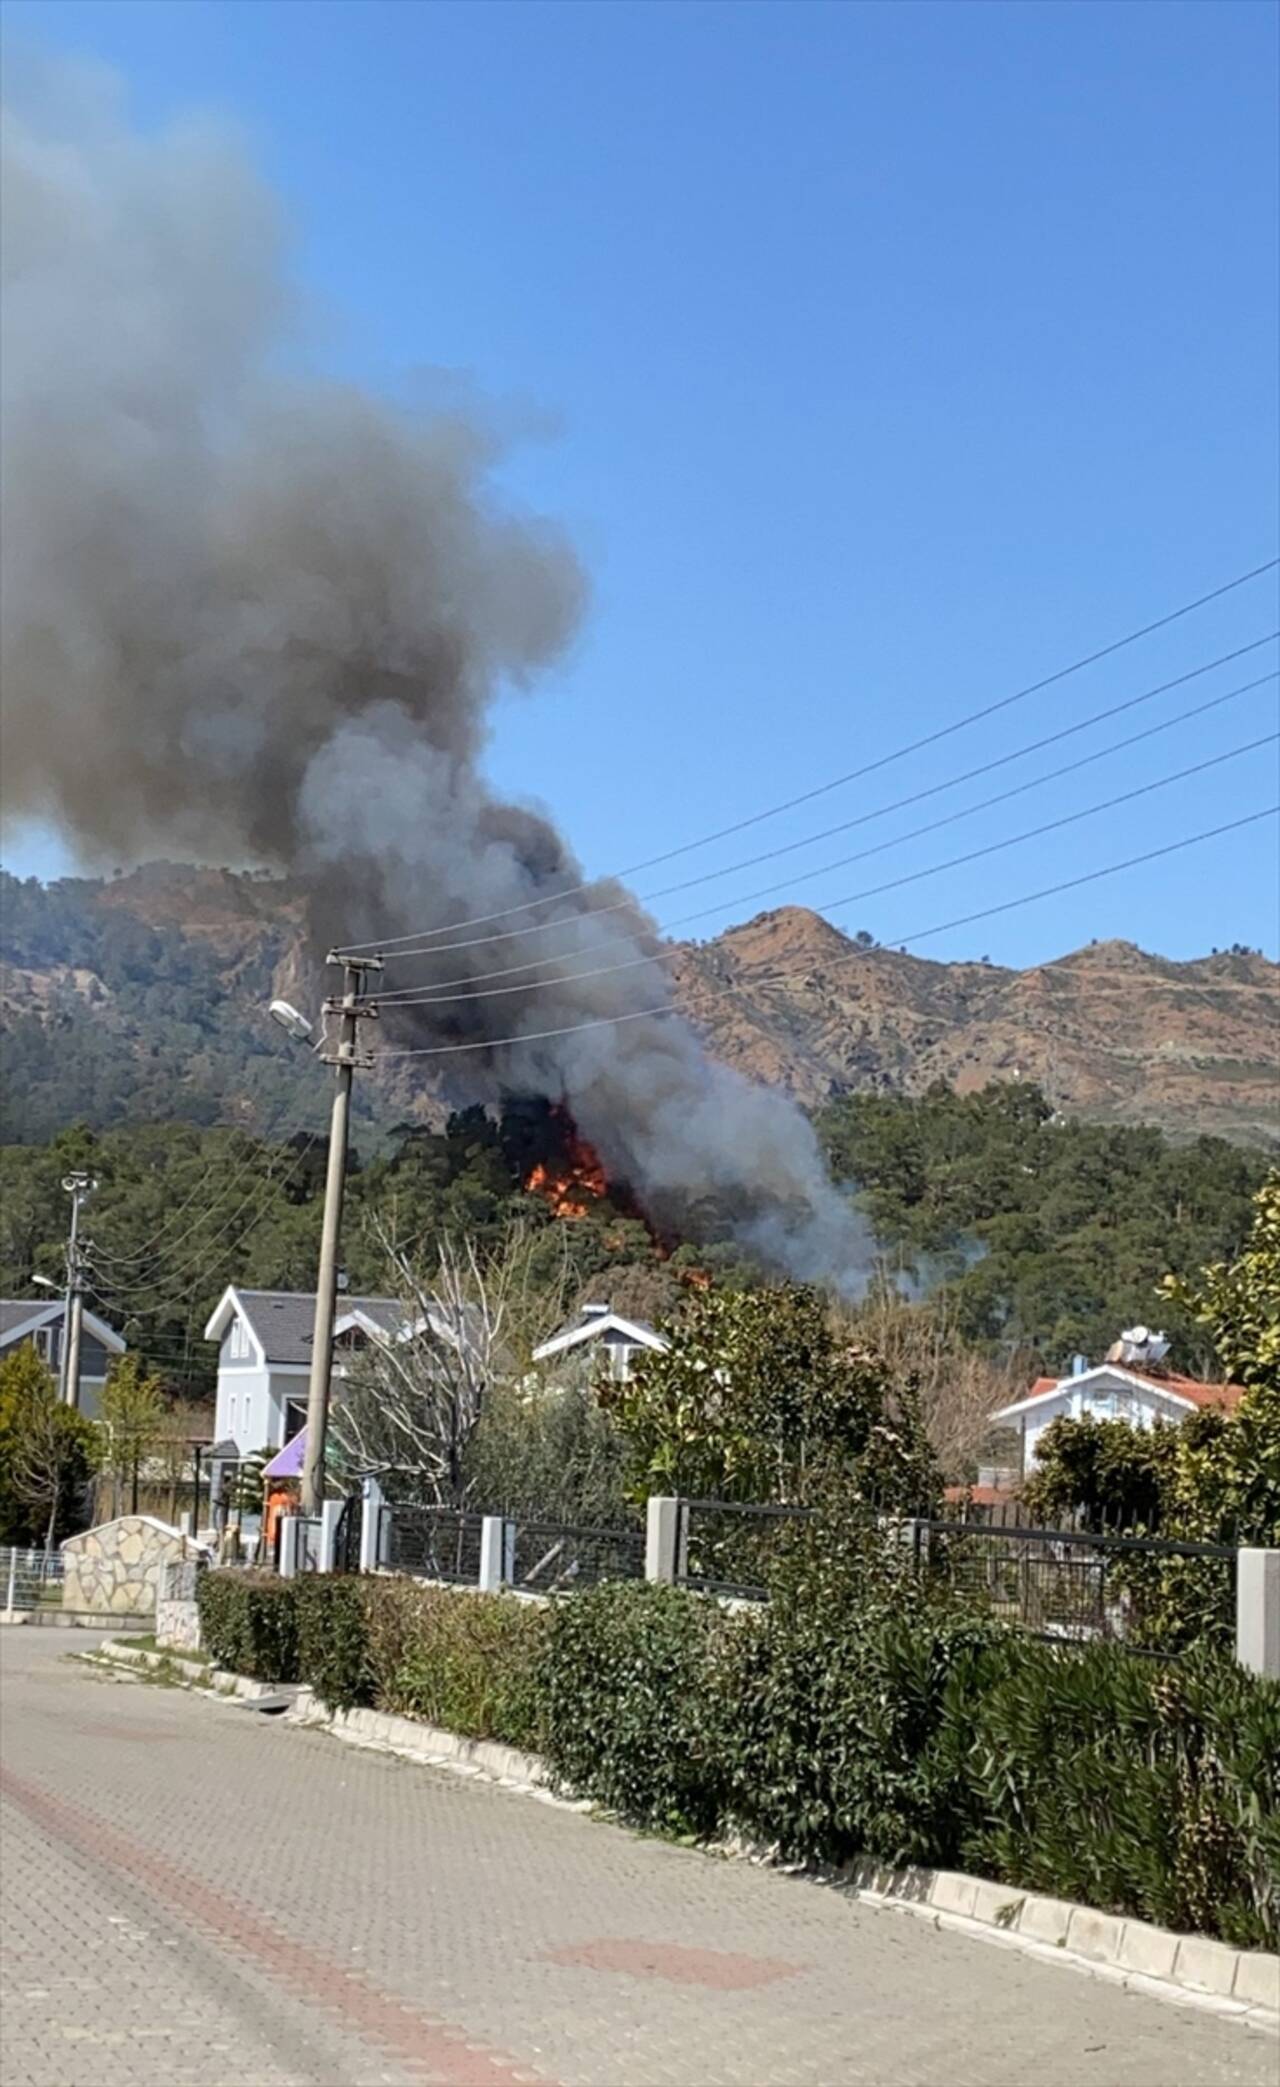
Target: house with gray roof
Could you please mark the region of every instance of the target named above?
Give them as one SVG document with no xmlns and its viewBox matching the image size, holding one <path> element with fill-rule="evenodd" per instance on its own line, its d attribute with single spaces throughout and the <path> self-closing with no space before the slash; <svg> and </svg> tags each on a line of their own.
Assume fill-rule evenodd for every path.
<svg viewBox="0 0 1280 2087">
<path fill-rule="evenodd" d="M 57 1378 L 61 1369 L 65 1311 L 65 1301 L 60 1298 L 0 1300 L 0 1359 L 25 1344 L 33 1346 Z M 96 1313 L 82 1306 L 80 1378 L 80 1410 L 92 1419 L 97 1416 L 110 1364 L 127 1351 L 125 1339 Z"/>
<path fill-rule="evenodd" d="M 298 1432 L 305 1420 L 315 1306 L 314 1294 L 246 1289 L 230 1285 L 204 1327 L 204 1338 L 220 1344 L 214 1434 L 218 1444 L 235 1443 L 238 1455 L 249 1458 L 264 1448 L 278 1448 Z M 404 1324 L 404 1308 L 396 1298 L 338 1296 L 334 1337 L 335 1357 L 358 1350 L 371 1340 L 396 1338 Z"/>
<path fill-rule="evenodd" d="M 532 1361 L 549 1367 L 550 1381 L 556 1386 L 606 1375 L 614 1382 L 629 1382 L 633 1359 L 642 1352 L 665 1353 L 670 1345 L 666 1338 L 647 1322 L 630 1319 L 601 1303 L 583 1304 L 577 1318 L 533 1350 Z"/>
</svg>

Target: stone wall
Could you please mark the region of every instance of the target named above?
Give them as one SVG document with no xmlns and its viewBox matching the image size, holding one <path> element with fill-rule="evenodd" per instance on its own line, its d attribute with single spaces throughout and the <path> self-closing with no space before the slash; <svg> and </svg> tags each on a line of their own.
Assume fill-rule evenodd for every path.
<svg viewBox="0 0 1280 2087">
<path fill-rule="evenodd" d="M 163 1567 L 184 1559 L 199 1559 L 204 1553 L 179 1530 L 148 1515 L 127 1515 L 67 1539 L 61 1547 L 64 1562 L 63 1609 L 84 1614 L 150 1616 L 155 1614 L 159 1576 Z"/>
<path fill-rule="evenodd" d="M 198 1651 L 201 1647 L 200 1619 L 196 1595 L 199 1575 L 203 1568 L 197 1560 L 187 1559 L 164 1564 L 161 1569 L 157 1588 L 155 1634 L 158 1647 L 175 1651 Z"/>
</svg>

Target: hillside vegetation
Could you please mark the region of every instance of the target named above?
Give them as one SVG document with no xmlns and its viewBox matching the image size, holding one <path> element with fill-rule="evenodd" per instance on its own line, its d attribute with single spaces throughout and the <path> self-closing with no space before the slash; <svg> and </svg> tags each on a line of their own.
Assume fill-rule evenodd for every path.
<svg viewBox="0 0 1280 2087">
<path fill-rule="evenodd" d="M 961 1098 L 940 1087 L 921 1098 L 862 1095 L 830 1103 L 817 1120 L 834 1172 L 861 1196 L 883 1246 L 889 1279 L 913 1293 L 943 1286 L 956 1330 L 994 1355 L 1018 1352 L 1057 1368 L 1078 1348 L 1095 1356 L 1135 1318 L 1168 1324 L 1182 1366 L 1212 1368 L 1212 1348 L 1194 1320 L 1159 1303 L 1156 1282 L 1233 1254 L 1248 1231 L 1249 1199 L 1265 1172 L 1260 1157 L 1212 1138 L 1177 1148 L 1159 1132 L 1074 1122 L 1056 1117 L 1034 1087 L 1006 1084 Z M 0 1293 L 24 1295 L 35 1272 L 59 1275 L 67 1211 L 59 1179 L 72 1163 L 89 1166 L 100 1182 L 87 1219 L 100 1305 L 178 1384 L 207 1385 L 213 1359 L 200 1331 L 226 1283 L 309 1289 L 314 1278 L 325 1155 L 323 1139 L 301 1135 L 276 1143 L 222 1127 L 161 1124 L 94 1133 L 80 1125 L 45 1145 L 11 1145 L 0 1151 Z M 538 1105 L 522 1105 L 496 1120 L 477 1109 L 454 1115 L 441 1130 L 406 1125 L 379 1151 L 353 1154 L 343 1246 L 352 1290 L 379 1288 L 386 1280 L 385 1233 L 416 1252 L 447 1234 L 492 1244 L 516 1220 L 536 1231 L 549 1269 L 560 1264 L 564 1295 L 593 1296 L 654 1319 L 679 1307 L 690 1268 L 707 1269 L 731 1284 L 761 1279 L 731 1247 L 656 1242 L 637 1216 L 603 1198 L 583 1218 L 555 1220 L 543 1199 L 522 1189 L 542 1126 Z"/>
<path fill-rule="evenodd" d="M 1060 1111 L 1112 1123 L 1154 1123 L 1178 1140 L 1210 1132 L 1272 1150 L 1280 1143 L 1276 1056 L 1280 973 L 1259 954 L 1238 950 L 1175 964 L 1122 943 L 1100 944 L 1019 973 L 983 962 L 937 963 L 850 937 L 803 908 L 766 913 L 703 944 L 672 945 L 675 995 L 717 1057 L 815 1107 L 847 1093 L 922 1094 L 940 1078 L 964 1093 L 998 1080 L 1035 1081 Z M 79 1116 L 99 1128 L 158 1121 L 237 1124 L 277 1137 L 322 1126 L 328 1095 L 319 1071 L 268 1023 L 265 1005 L 277 993 L 314 1010 L 325 984 L 303 942 L 298 895 L 278 878 L 155 862 L 124 877 L 21 883 L 0 873 L 0 1028 L 6 1068 L 0 1139 L 40 1144 Z M 357 1084 L 356 1106 L 366 1145 L 407 1121 L 442 1126 L 453 1100 L 421 1060 L 388 1062 Z"/>
</svg>

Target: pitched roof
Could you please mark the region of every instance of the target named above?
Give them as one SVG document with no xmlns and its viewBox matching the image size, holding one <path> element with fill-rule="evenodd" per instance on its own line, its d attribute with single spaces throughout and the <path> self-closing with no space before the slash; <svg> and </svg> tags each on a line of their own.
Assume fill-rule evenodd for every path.
<svg viewBox="0 0 1280 2087">
<path fill-rule="evenodd" d="M 315 1294 L 243 1289 L 233 1285 L 225 1294 L 205 1328 L 205 1339 L 220 1339 L 229 1317 L 229 1306 L 236 1303 L 261 1346 L 269 1366 L 310 1364 L 315 1307 Z M 356 1297 L 343 1293 L 338 1300 L 337 1320 L 356 1312 L 390 1331 L 402 1321 L 404 1311 L 398 1300 L 385 1297 Z"/>
<path fill-rule="evenodd" d="M 16 1300 L 0 1300 L 0 1339 L 23 1326 L 42 1324 L 51 1319 L 60 1311 L 60 1305 L 48 1299 L 20 1299 Z"/>
<path fill-rule="evenodd" d="M 66 1302 L 61 1298 L 33 1298 L 0 1300 L 0 1343 L 21 1331 L 48 1325 L 61 1324 Z M 116 1329 L 89 1308 L 83 1307 L 83 1325 L 105 1346 L 117 1353 L 124 1353 L 127 1345 Z"/>
<path fill-rule="evenodd" d="M 621 1333 L 627 1341 L 662 1353 L 670 1346 L 665 1337 L 646 1322 L 630 1320 L 619 1313 L 596 1306 L 586 1306 L 578 1319 L 552 1336 L 533 1351 L 532 1360 L 540 1361 L 590 1341 L 609 1331 Z"/>
<path fill-rule="evenodd" d="M 1161 1392 L 1196 1408 L 1220 1407 L 1229 1411 L 1236 1407 L 1245 1393 L 1245 1387 L 1234 1383 L 1209 1383 L 1172 1372 L 1162 1372 L 1132 1364 L 1104 1363 L 1076 1376 L 1038 1378 L 1022 1398 L 999 1410 L 992 1418 L 997 1419 L 1025 1410 L 1028 1406 L 1078 1385 L 1097 1381 L 1102 1378 L 1127 1380 Z"/>
</svg>

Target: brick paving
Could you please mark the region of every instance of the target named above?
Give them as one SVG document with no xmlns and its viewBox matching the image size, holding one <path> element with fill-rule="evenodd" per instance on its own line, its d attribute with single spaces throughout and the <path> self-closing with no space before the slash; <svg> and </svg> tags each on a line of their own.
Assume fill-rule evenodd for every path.
<svg viewBox="0 0 1280 2087">
<path fill-rule="evenodd" d="M 650 1841 L 531 1798 L 350 1747 L 233 1705 L 95 1672 L 71 1658 L 67 1633 L 1 1630 L 3 1974 L 0 2087 L 503 2087 L 522 2081 L 578 2087 L 1054 2087 L 1274 2087 L 1276 2048 L 1254 2030 L 1166 2004 L 753 1867 Z"/>
</svg>

